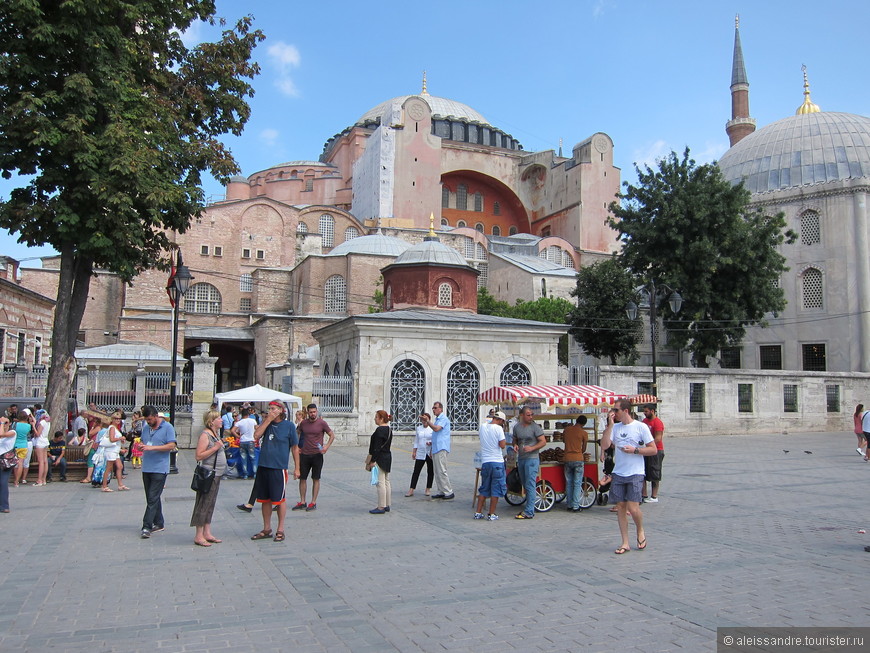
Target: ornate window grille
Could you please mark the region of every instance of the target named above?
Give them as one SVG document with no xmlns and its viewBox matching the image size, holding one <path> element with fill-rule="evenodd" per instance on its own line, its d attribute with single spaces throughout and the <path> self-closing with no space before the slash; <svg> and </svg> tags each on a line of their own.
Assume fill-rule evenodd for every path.
<svg viewBox="0 0 870 653">
<path fill-rule="evenodd" d="M 322 239 L 322 247 L 332 247 L 334 243 L 334 232 L 335 220 L 331 215 L 327 214 L 320 215 L 319 228 Z"/>
<path fill-rule="evenodd" d="M 823 308 L 823 287 L 822 272 L 815 268 L 809 268 L 802 274 L 803 298 L 803 309 L 819 309 Z"/>
<path fill-rule="evenodd" d="M 453 299 L 452 295 L 453 289 L 449 283 L 443 283 L 439 285 L 438 292 L 438 306 L 442 306 L 449 307 L 453 305 Z"/>
<path fill-rule="evenodd" d="M 446 410 L 451 422 L 451 429 L 459 431 L 475 431 L 479 428 L 478 415 L 479 405 L 477 399 L 480 388 L 480 378 L 479 371 L 472 363 L 465 361 L 459 361 L 450 367 L 447 377 L 447 395 Z"/>
<path fill-rule="evenodd" d="M 424 410 L 425 373 L 421 365 L 415 361 L 406 359 L 398 363 L 391 372 L 390 403 L 390 412 L 393 416 L 393 427 L 396 432 L 414 432 L 419 416 Z"/>
<path fill-rule="evenodd" d="M 344 313 L 346 310 L 346 280 L 340 275 L 332 275 L 326 282 L 325 286 L 324 309 L 326 313 Z"/>
<path fill-rule="evenodd" d="M 820 243 L 820 220 L 819 213 L 812 210 L 808 210 L 801 214 L 800 219 L 801 243 L 805 245 L 812 245 Z"/>
<path fill-rule="evenodd" d="M 513 362 L 504 367 L 500 375 L 500 385 L 505 386 L 525 386 L 531 384 L 531 375 L 529 369 L 521 363 Z"/>
<path fill-rule="evenodd" d="M 221 313 L 221 309 L 222 301 L 221 294 L 217 288 L 209 283 L 200 283 L 192 284 L 184 298 L 183 308 L 185 312 L 196 313 L 217 314 Z"/>
</svg>

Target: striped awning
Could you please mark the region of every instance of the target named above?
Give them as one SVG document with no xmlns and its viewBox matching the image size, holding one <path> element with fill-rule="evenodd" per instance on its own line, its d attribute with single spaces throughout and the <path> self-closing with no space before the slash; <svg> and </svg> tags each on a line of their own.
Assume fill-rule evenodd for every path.
<svg viewBox="0 0 870 653">
<path fill-rule="evenodd" d="M 625 394 L 615 392 L 599 386 L 589 385 L 554 385 L 552 386 L 497 386 L 480 393 L 478 399 L 481 404 L 503 405 L 508 404 L 539 403 L 543 406 L 552 407 L 592 407 L 608 405 L 613 405 L 617 399 L 628 398 L 634 403 L 656 403 L 656 398 L 651 395 L 638 395 L 631 397 Z"/>
</svg>

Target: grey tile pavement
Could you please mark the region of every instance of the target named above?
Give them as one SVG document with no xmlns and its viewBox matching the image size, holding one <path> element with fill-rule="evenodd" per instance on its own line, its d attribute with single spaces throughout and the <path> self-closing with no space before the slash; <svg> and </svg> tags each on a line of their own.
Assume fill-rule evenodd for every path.
<svg viewBox="0 0 870 653">
<path fill-rule="evenodd" d="M 248 497 L 251 481 L 222 482 L 213 528 L 225 543 L 206 549 L 194 546 L 188 524 L 194 496 L 189 487 L 192 452 L 181 452 L 179 476 L 170 476 L 164 496 L 167 530 L 143 541 L 138 536 L 144 501 L 139 471 L 129 470 L 130 492 L 103 493 L 75 483 L 10 488 L 12 513 L 0 516 L 0 546 L 5 553 L 4 578 L 0 590 L 0 651 L 217 651 L 221 650 L 370 651 L 714 651 L 716 626 L 861 626 L 869 593 L 862 570 L 870 561 L 870 536 L 856 532 L 870 527 L 864 500 L 870 469 L 854 451 L 854 437 L 848 432 L 826 434 L 669 438 L 660 503 L 643 506 L 649 543 L 646 551 L 613 556 L 619 541 L 615 515 L 598 506 L 576 515 L 557 508 L 526 522 L 511 519 L 518 509 L 502 504 L 500 522 L 472 521 L 473 446 L 455 445 L 448 467 L 458 498 L 450 502 L 404 497 L 412 466 L 409 451 L 394 451 L 392 513 L 369 516 L 376 495 L 363 468 L 363 447 L 331 448 L 316 513 L 288 513 L 288 537 L 284 543 L 248 539 L 261 527 L 260 517 L 234 508 Z M 296 485 L 291 482 L 288 500 L 296 501 Z"/>
</svg>

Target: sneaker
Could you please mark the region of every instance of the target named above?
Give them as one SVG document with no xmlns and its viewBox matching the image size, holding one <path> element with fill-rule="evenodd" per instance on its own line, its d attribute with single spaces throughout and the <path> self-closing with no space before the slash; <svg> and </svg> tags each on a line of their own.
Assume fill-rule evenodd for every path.
<svg viewBox="0 0 870 653">
<path fill-rule="evenodd" d="M 486 520 L 491 521 L 495 521 L 499 519 L 499 516 L 496 514 L 489 514 L 486 516 Z"/>
<path fill-rule="evenodd" d="M 650 497 L 644 500 L 647 503 L 658 503 L 659 501 L 660 500 L 656 497 Z"/>
<path fill-rule="evenodd" d="M 860 455 L 864 455 L 864 450 L 863 452 L 860 448 L 856 448 L 856 452 Z"/>
<path fill-rule="evenodd" d="M 389 513 L 391 509 L 391 507 L 390 506 L 386 506 L 384 509 L 386 513 Z"/>
<path fill-rule="evenodd" d="M 317 507 L 315 503 L 309 503 L 305 509 L 307 513 L 308 512 L 316 510 L 316 506 Z"/>
<path fill-rule="evenodd" d="M 444 499 L 446 495 L 442 494 L 433 494 L 435 495 L 431 495 L 431 499 Z"/>
<path fill-rule="evenodd" d="M 451 494 L 445 495 L 441 498 L 445 500 L 450 500 L 454 499 L 455 495 L 454 493 L 449 493 Z"/>
<path fill-rule="evenodd" d="M 155 533 L 164 531 L 165 530 L 165 526 L 161 525 L 162 526 L 155 526 L 151 529 L 151 533 Z"/>
<path fill-rule="evenodd" d="M 482 513 L 476 512 L 478 513 L 474 513 L 473 519 L 476 520 L 480 520 L 484 519 L 484 515 Z"/>
<path fill-rule="evenodd" d="M 303 502 L 298 502 L 291 510 L 293 511 L 302 510 L 306 509 L 307 505 Z"/>
<path fill-rule="evenodd" d="M 149 539 L 151 536 L 151 531 L 147 529 L 142 529 L 140 535 L 142 539 Z"/>
</svg>

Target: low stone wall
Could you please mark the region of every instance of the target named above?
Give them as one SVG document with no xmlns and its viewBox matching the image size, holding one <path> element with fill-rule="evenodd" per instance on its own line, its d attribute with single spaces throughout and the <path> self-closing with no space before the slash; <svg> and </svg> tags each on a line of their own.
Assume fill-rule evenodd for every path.
<svg viewBox="0 0 870 653">
<path fill-rule="evenodd" d="M 666 367 L 658 369 L 659 415 L 666 425 L 666 435 L 745 434 L 805 432 L 852 432 L 852 414 L 857 403 L 870 406 L 870 373 L 807 372 L 791 370 L 732 370 Z M 638 393 L 638 383 L 651 383 L 651 367 L 601 366 L 600 371 L 600 386 L 629 395 Z M 696 391 L 702 388 L 704 397 L 703 410 L 695 412 L 689 404 L 693 383 Z M 741 411 L 738 394 L 741 386 L 751 386 L 751 401 L 745 402 Z M 796 393 L 796 409 L 792 412 L 785 412 L 786 393 Z"/>
</svg>

